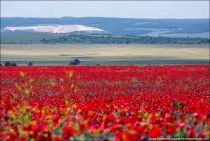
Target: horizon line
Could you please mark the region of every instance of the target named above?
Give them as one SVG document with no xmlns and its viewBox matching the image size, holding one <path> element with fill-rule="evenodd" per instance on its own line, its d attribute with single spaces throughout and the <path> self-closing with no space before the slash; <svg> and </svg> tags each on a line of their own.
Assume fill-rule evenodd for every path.
<svg viewBox="0 0 210 141">
<path fill-rule="evenodd" d="M 28 17 L 16 16 L 12 16 L 10 17 L 0 17 L 1 18 L 38 18 L 43 19 L 47 18 L 45 19 L 50 18 L 56 19 L 63 18 L 108 18 L 123 19 L 155 19 L 153 20 L 157 19 L 161 19 L 165 20 L 163 19 L 180 20 L 193 20 L 206 19 L 210 19 L 210 17 L 208 18 L 168 18 L 170 17 L 162 18 L 147 18 L 143 17 L 139 18 L 131 17 L 132 18 L 126 17 L 112 17 L 106 16 L 108 17 L 104 16 L 100 16 L 102 17 L 96 16 L 84 16 L 78 17 L 74 16 L 70 16 L 54 17 L 34 17 L 26 16 Z"/>
</svg>

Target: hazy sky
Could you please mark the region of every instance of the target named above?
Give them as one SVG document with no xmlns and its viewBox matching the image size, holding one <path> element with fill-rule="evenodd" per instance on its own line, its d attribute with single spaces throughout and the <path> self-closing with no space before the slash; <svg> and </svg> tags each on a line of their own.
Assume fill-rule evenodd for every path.
<svg viewBox="0 0 210 141">
<path fill-rule="evenodd" d="M 109 17 L 144 18 L 201 18 L 209 18 L 209 1 L 147 1 L 149 2 L 143 1 L 84 1 L 27 1 L 1 1 L 1 17 L 61 17 L 65 16 L 78 17 Z"/>
</svg>

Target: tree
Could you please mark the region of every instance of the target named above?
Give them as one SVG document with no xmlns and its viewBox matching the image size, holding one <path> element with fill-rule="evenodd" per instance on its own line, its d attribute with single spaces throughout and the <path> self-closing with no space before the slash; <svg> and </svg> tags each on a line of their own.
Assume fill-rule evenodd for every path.
<svg viewBox="0 0 210 141">
<path fill-rule="evenodd" d="M 80 60 L 76 58 L 77 59 L 73 59 L 75 60 L 69 62 L 69 65 L 79 65 L 80 64 Z"/>
<path fill-rule="evenodd" d="M 33 62 L 29 61 L 31 62 L 28 62 L 28 66 L 33 66 Z"/>
</svg>

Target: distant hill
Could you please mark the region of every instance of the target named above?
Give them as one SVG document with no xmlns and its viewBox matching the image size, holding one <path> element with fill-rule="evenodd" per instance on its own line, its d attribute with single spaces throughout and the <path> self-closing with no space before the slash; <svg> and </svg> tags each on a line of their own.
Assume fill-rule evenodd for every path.
<svg viewBox="0 0 210 141">
<path fill-rule="evenodd" d="M 57 27 L 54 25 L 64 25 L 69 27 L 72 25 L 77 25 L 83 27 L 89 27 L 95 29 L 100 29 L 100 32 L 92 32 L 88 31 L 85 33 L 92 34 L 108 35 L 113 37 L 122 36 L 141 36 L 158 37 L 162 37 L 181 38 L 209 38 L 209 19 L 141 19 L 119 18 L 114 18 L 92 17 L 84 17 L 78 18 L 74 17 L 52 18 L 16 18 L 18 17 L 11 18 L 1 17 L 1 39 L 2 43 L 42 43 L 40 42 L 42 39 L 51 40 L 49 39 L 63 38 L 66 36 L 70 36 L 70 34 L 74 34 L 76 33 L 56 33 L 58 32 L 50 33 L 43 33 L 35 32 L 32 30 L 26 30 L 22 31 L 14 30 L 13 32 L 5 29 L 17 29 L 17 27 L 24 29 L 32 29 L 37 26 L 44 27 Z M 80 34 L 84 34 L 84 32 L 76 32 Z M 49 30 L 55 30 L 54 28 Z"/>
<path fill-rule="evenodd" d="M 194 36 L 189 34 L 193 34 L 208 33 L 209 31 L 209 19 L 140 19 L 118 18 L 113 18 L 91 17 L 87 17 L 77 18 L 73 17 L 53 18 L 6 18 L 2 17 L 1 20 L 1 29 L 8 26 L 32 26 L 36 25 L 55 24 L 65 25 L 72 24 L 89 26 L 94 27 L 105 30 L 111 34 L 124 35 L 143 35 L 147 34 L 157 36 L 161 35 L 180 34 L 186 34 L 186 36 Z"/>
</svg>

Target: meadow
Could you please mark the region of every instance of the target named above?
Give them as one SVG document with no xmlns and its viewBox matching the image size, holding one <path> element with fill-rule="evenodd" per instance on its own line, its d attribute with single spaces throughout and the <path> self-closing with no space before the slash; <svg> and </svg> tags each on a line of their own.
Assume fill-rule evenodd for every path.
<svg viewBox="0 0 210 141">
<path fill-rule="evenodd" d="M 208 140 L 210 137 L 209 127 L 210 121 L 209 93 L 210 65 L 165 65 L 163 66 L 47 66 L 33 66 L 29 67 L 25 66 L 7 67 L 1 66 L 0 75 L 1 73 L 1 85 L 0 94 L 1 98 L 0 107 L 0 136 L 1 140 L 11 141 L 15 139 L 24 141 L 29 140 L 36 140 L 40 141 L 45 140 L 51 141 L 70 140 L 113 140 L 118 141 L 122 140 L 126 141 L 131 140 L 151 140 L 157 138 L 163 138 L 168 140 L 175 139 L 181 139 Z"/>
<path fill-rule="evenodd" d="M 149 45 L 141 44 L 131 44 L 127 45 L 113 44 L 108 45 L 106 44 L 66 44 L 54 45 L 32 44 L 1 44 L 1 61 L 13 61 L 23 65 L 27 65 L 28 61 L 33 61 L 37 65 L 67 65 L 69 60 L 76 58 L 81 59 L 81 65 L 94 65 L 98 64 L 105 65 L 135 65 L 158 64 L 205 64 L 209 62 L 209 45 L 176 45 L 166 44 L 160 45 L 156 44 L 147 44 Z"/>
<path fill-rule="evenodd" d="M 94 1 L 36 1 L 9 1 L 3 0 L 1 3 L 0 48 L 0 141 L 149 141 L 156 140 L 169 141 L 173 140 L 190 141 L 210 141 L 210 62 L 209 9 L 207 1 L 196 2 L 156 1 Z"/>
</svg>

